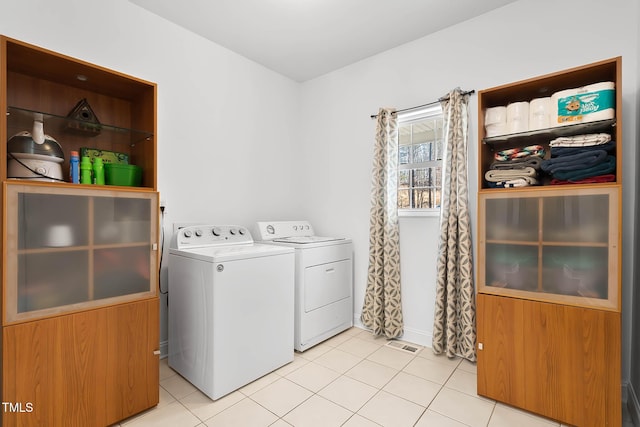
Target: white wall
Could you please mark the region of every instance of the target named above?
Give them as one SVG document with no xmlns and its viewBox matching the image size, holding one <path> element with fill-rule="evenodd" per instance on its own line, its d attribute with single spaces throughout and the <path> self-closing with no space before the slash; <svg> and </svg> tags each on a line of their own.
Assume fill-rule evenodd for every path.
<svg viewBox="0 0 640 427">
<path fill-rule="evenodd" d="M 623 233 L 623 378 L 629 379 L 632 264 L 635 259 L 632 238 L 634 230 L 636 166 L 638 62 L 638 4 L 636 0 L 561 2 L 550 0 L 522 0 L 474 19 L 360 62 L 303 84 L 301 129 L 306 130 L 304 150 L 300 169 L 308 189 L 307 216 L 323 233 L 351 235 L 355 245 L 355 308 L 359 316 L 366 286 L 370 179 L 375 123 L 370 117 L 381 107 L 407 108 L 433 101 L 459 85 L 464 90 L 480 90 L 621 55 L 623 59 L 624 148 Z M 406 335 L 420 344 L 431 345 L 435 283 L 435 268 L 438 234 L 437 217 L 405 218 L 400 219 L 402 286 Z M 476 205 L 477 173 L 477 97 L 472 95 L 470 103 L 471 117 L 469 167 L 472 206 Z"/>
<path fill-rule="evenodd" d="M 15 38 L 147 80 L 158 83 L 158 180 L 161 197 L 166 203 L 165 229 L 167 233 L 166 249 L 174 222 L 198 222 L 250 224 L 259 219 L 299 216 L 299 204 L 291 197 L 299 181 L 288 166 L 293 163 L 299 142 L 296 116 L 298 110 L 299 84 L 168 22 L 125 0 L 41 0 L 8 0 L 0 2 L 0 34 Z M 166 340 L 166 301 L 164 297 L 161 302 L 161 341 Z M 162 272 L 163 290 L 167 287 L 166 250 Z"/>
<path fill-rule="evenodd" d="M 0 3 L 0 33 L 158 83 L 158 142 L 159 190 L 167 204 L 166 229 L 170 234 L 172 222 L 232 222 L 250 225 L 254 220 L 308 218 L 321 234 L 351 236 L 355 243 L 355 308 L 359 316 L 366 283 L 370 179 L 375 122 L 369 118 L 382 106 L 409 107 L 436 100 L 454 87 L 479 90 L 620 55 L 623 56 L 624 146 L 624 213 L 623 236 L 634 236 L 636 176 L 638 36 L 629 36 L 629 29 L 638 29 L 638 5 L 636 0 L 561 2 L 550 0 L 523 0 L 448 29 L 365 60 L 303 84 L 297 84 L 143 10 L 125 0 L 7 0 Z M 402 218 L 401 222 L 403 290 L 407 337 L 421 344 L 431 344 L 437 239 L 437 218 Z M 628 380 L 630 368 L 632 262 L 637 258 L 630 238 L 623 242 L 623 378 Z M 471 97 L 470 161 L 471 203 L 476 204 L 476 96 Z M 162 315 L 162 337 L 166 337 L 166 318 Z M 166 288 L 166 270 L 162 275 Z"/>
</svg>

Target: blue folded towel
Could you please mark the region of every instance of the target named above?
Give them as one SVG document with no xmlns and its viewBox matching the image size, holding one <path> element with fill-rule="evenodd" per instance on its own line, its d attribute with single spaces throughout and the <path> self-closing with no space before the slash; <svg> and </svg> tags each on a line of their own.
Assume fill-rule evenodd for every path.
<svg viewBox="0 0 640 427">
<path fill-rule="evenodd" d="M 587 151 L 600 150 L 604 150 L 609 152 L 615 148 L 615 142 L 613 141 L 607 142 L 609 143 L 594 146 L 574 147 L 551 147 L 550 151 L 551 153 L 551 157 L 556 157 L 575 154 Z"/>
<path fill-rule="evenodd" d="M 603 162 L 607 157 L 607 152 L 603 150 L 592 150 L 571 155 L 567 155 L 556 157 L 543 161 L 541 165 L 542 170 L 551 174 L 554 175 L 558 172 L 579 170 L 591 167 Z"/>
<path fill-rule="evenodd" d="M 600 163 L 590 167 L 577 170 L 564 171 L 560 171 L 553 174 L 555 179 L 573 181 L 611 173 L 615 170 L 616 164 L 616 157 L 608 155 L 604 161 Z"/>
</svg>

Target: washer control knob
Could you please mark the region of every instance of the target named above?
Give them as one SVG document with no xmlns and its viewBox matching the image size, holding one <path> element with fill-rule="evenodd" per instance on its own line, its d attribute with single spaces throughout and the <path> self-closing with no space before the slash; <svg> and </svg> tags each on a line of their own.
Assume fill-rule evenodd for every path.
<svg viewBox="0 0 640 427">
<path fill-rule="evenodd" d="M 214 227 L 212 230 L 212 234 L 215 236 L 220 236 L 221 232 L 219 228 L 218 227 Z"/>
<path fill-rule="evenodd" d="M 197 237 L 201 237 L 202 235 L 202 231 L 199 229 L 198 228 L 195 232 L 195 234 Z"/>
<path fill-rule="evenodd" d="M 232 228 L 229 230 L 230 235 L 231 234 L 232 235 L 236 235 L 236 230 Z"/>
<path fill-rule="evenodd" d="M 183 234 L 184 236 L 184 237 L 188 238 L 192 237 L 192 233 L 191 230 L 185 230 Z"/>
<path fill-rule="evenodd" d="M 275 234 L 275 227 L 271 224 L 266 227 L 266 230 L 269 235 L 270 234 Z"/>
<path fill-rule="evenodd" d="M 238 231 L 239 234 L 241 235 L 245 235 L 245 230 L 242 228 L 241 227 Z"/>
</svg>

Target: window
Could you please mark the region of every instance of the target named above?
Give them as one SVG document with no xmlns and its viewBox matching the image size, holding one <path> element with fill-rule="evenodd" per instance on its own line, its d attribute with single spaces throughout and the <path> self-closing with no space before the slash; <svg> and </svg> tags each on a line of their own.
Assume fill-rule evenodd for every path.
<svg viewBox="0 0 640 427">
<path fill-rule="evenodd" d="M 441 198 L 443 147 L 443 116 L 441 108 L 439 104 L 398 115 L 399 141 L 398 186 L 398 208 L 400 214 L 439 213 Z"/>
</svg>

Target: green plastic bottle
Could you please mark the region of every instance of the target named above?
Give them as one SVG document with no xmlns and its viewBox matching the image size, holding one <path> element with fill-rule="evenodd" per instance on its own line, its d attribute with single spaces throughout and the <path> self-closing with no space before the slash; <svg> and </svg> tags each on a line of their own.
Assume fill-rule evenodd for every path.
<svg viewBox="0 0 640 427">
<path fill-rule="evenodd" d="M 80 163 L 80 184 L 92 184 L 92 166 L 90 158 L 87 156 L 83 156 Z"/>
<path fill-rule="evenodd" d="M 103 162 L 101 158 L 96 157 L 93 161 L 93 180 L 94 184 L 99 185 L 104 185 L 105 183 L 104 168 Z"/>
</svg>

